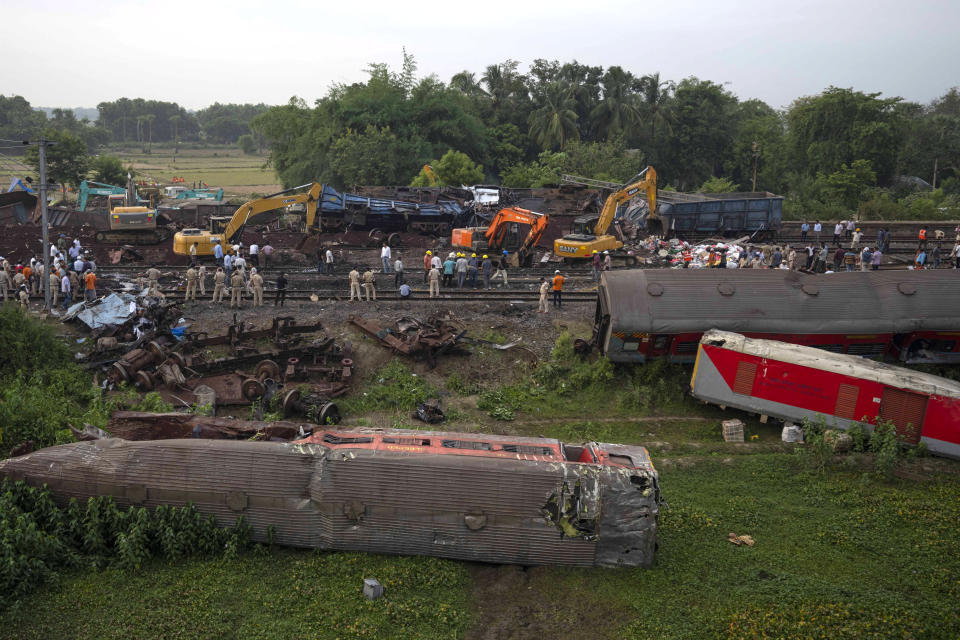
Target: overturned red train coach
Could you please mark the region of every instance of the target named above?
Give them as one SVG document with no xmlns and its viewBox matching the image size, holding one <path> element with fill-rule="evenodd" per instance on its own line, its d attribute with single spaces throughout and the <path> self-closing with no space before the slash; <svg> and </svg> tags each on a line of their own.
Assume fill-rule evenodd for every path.
<svg viewBox="0 0 960 640">
<path fill-rule="evenodd" d="M 825 353 L 818 349 L 775 341 L 748 338 L 736 333 L 713 330 L 705 333 L 700 343 L 691 383 L 691 395 L 702 400 L 792 422 L 823 418 L 826 424 L 844 429 L 858 423 L 870 428 L 880 421 L 892 422 L 900 440 L 909 444 L 925 443 L 931 452 L 960 459 L 960 383 L 933 375 L 844 354 Z"/>
<path fill-rule="evenodd" d="M 325 430 L 293 443 L 187 439 L 133 442 L 114 438 L 61 445 L 0 462 L 0 475 L 48 486 L 59 501 L 107 494 L 123 505 L 157 506 L 195 504 L 200 511 L 214 515 L 220 525 L 231 526 L 240 515 L 253 527 L 253 539 L 265 542 L 267 528 L 273 526 L 275 543 L 296 547 L 432 556 L 497 563 L 620 567 L 650 567 L 654 558 L 660 497 L 658 475 L 645 448 L 603 443 L 566 444 L 554 439 L 420 431 L 367 429 L 350 431 Z"/>
</svg>

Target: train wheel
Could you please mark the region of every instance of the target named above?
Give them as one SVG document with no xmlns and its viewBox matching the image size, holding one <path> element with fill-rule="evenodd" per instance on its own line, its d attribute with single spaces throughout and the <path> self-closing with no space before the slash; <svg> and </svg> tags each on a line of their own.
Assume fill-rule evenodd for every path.
<svg viewBox="0 0 960 640">
<path fill-rule="evenodd" d="M 398 247 L 400 244 L 400 238 L 399 233 L 395 232 L 394 233 L 390 233 L 387 237 L 386 241 L 389 247 Z"/>
<path fill-rule="evenodd" d="M 336 403 L 328 402 L 323 405 L 320 411 L 316 422 L 321 425 L 335 425 L 340 423 L 342 418 Z"/>
<path fill-rule="evenodd" d="M 101 242 L 101 243 L 105 241 L 105 234 L 102 232 L 98 232 L 95 234 L 95 238 L 97 242 Z"/>
<path fill-rule="evenodd" d="M 281 370 L 278 364 L 271 360 L 267 359 L 258 363 L 255 372 L 255 377 L 261 380 L 268 378 L 276 380 L 280 379 Z"/>
<path fill-rule="evenodd" d="M 266 390 L 264 384 L 260 381 L 252 378 L 244 381 L 241 388 L 243 396 L 248 400 L 252 401 L 263 396 Z"/>
</svg>

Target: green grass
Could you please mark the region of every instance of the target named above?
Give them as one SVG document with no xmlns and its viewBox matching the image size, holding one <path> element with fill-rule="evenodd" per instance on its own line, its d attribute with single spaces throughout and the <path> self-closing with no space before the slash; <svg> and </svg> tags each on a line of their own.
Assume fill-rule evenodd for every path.
<svg viewBox="0 0 960 640">
<path fill-rule="evenodd" d="M 169 564 L 154 562 L 135 574 L 110 571 L 71 574 L 63 579 L 60 587 L 37 592 L 27 605 L 9 613 L 0 628 L 0 638 L 98 638 L 102 639 L 165 638 L 459 638 L 468 621 L 467 596 L 467 572 L 461 564 L 432 558 L 402 558 L 354 553 L 318 553 L 306 551 L 281 550 L 240 559 Z M 362 598 L 362 579 L 375 577 L 385 586 L 385 596 L 375 602 Z"/>
<path fill-rule="evenodd" d="M 212 187 L 223 187 L 228 194 L 233 193 L 250 194 L 248 187 L 262 186 L 270 187 L 267 191 L 275 190 L 279 181 L 271 168 L 264 168 L 267 156 L 253 155 L 244 155 L 238 148 L 230 146 L 219 146 L 204 148 L 181 148 L 175 157 L 172 147 L 154 145 L 152 153 L 146 154 L 136 147 L 126 147 L 106 151 L 120 157 L 125 164 L 130 164 L 144 176 L 166 182 L 176 176 L 185 178 L 190 187 L 194 180 L 205 182 Z"/>
</svg>

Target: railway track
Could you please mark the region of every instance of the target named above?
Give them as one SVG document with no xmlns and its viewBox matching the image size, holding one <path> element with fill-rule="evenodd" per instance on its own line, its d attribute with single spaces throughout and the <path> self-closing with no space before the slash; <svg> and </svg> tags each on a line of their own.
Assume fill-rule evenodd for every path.
<svg viewBox="0 0 960 640">
<path fill-rule="evenodd" d="M 540 299 L 538 291 L 520 290 L 441 290 L 439 298 L 430 298 L 428 289 L 413 289 L 410 298 L 403 298 L 394 290 L 377 290 L 377 301 L 390 301 L 441 302 L 449 301 L 478 302 L 536 302 Z M 286 297 L 287 301 L 311 301 L 314 294 L 318 297 L 318 302 L 325 301 L 348 302 L 350 297 L 348 291 L 340 289 L 312 290 L 288 289 Z M 596 291 L 563 291 L 563 303 L 594 303 L 596 299 Z M 168 300 L 183 300 L 185 296 L 184 288 L 162 288 L 161 291 Z M 276 289 L 264 289 L 264 304 L 270 304 L 275 299 Z M 197 303 L 203 304 L 211 302 L 212 294 L 212 286 L 205 295 L 198 295 Z M 244 303 L 248 305 L 252 298 L 244 290 Z M 228 289 L 222 304 L 229 305 L 230 294 Z"/>
</svg>

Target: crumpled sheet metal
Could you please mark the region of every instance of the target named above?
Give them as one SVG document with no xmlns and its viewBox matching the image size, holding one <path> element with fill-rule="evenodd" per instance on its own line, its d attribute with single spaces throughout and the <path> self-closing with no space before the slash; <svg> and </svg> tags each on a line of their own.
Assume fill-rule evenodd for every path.
<svg viewBox="0 0 960 640">
<path fill-rule="evenodd" d="M 64 321 L 75 318 L 80 320 L 92 330 L 100 329 L 107 326 L 123 324 L 136 314 L 136 296 L 124 293 L 111 293 L 100 300 L 99 304 L 91 306 L 85 306 L 82 302 L 72 306 L 64 317 Z"/>
<path fill-rule="evenodd" d="M 110 494 L 122 505 L 157 506 L 195 504 L 201 512 L 214 515 L 220 526 L 232 526 L 240 515 L 253 527 L 253 540 L 266 541 L 267 526 L 274 526 L 276 543 L 295 547 L 433 556 L 476 561 L 530 565 L 614 566 L 651 566 L 655 546 L 658 500 L 655 469 L 632 470 L 566 462 L 534 462 L 522 459 L 418 454 L 398 445 L 393 451 L 327 447 L 316 444 L 187 439 L 137 442 L 107 439 L 58 446 L 0 462 L 0 474 L 38 485 L 46 483 L 60 502 Z M 579 489 L 584 498 L 580 511 L 597 523 L 595 535 L 565 536 L 546 514 L 545 503 L 564 486 Z M 629 478 L 639 475 L 644 487 Z M 574 515 L 579 505 L 570 503 Z"/>
</svg>

